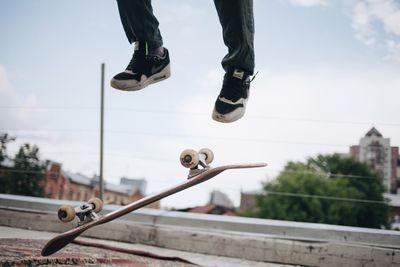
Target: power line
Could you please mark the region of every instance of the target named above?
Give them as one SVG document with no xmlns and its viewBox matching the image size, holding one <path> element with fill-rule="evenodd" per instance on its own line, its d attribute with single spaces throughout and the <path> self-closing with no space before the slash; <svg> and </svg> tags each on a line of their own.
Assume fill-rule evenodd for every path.
<svg viewBox="0 0 400 267">
<path fill-rule="evenodd" d="M 0 109 L 21 109 L 40 110 L 44 110 L 42 109 L 49 110 L 96 110 L 96 112 L 99 108 L 100 107 L 80 106 L 0 106 Z"/>
<path fill-rule="evenodd" d="M 351 175 L 340 174 L 330 173 L 329 176 L 358 179 L 376 179 L 376 177 L 371 176 Z M 36 171 L 29 171 L 22 169 L 0 169 L 0 171 L 8 172 L 29 173 L 53 174 L 56 172 Z M 155 158 L 146 158 L 132 157 L 121 155 L 121 157 L 126 157 L 131 159 L 142 160 L 147 160 L 160 162 L 161 161 L 166 161 L 171 162 L 176 160 L 167 159 Z M 322 175 L 324 176 L 329 174 L 327 174 L 320 173 L 309 171 L 289 171 L 291 170 L 286 171 L 284 170 L 280 172 L 284 172 L 292 173 L 301 174 Z"/>
<path fill-rule="evenodd" d="M 288 197 L 311 198 L 322 199 L 339 201 L 343 201 L 359 203 L 368 204 L 378 204 L 389 205 L 390 203 L 385 201 L 381 201 L 364 199 L 345 198 L 341 197 L 326 196 L 318 195 L 304 194 L 294 193 L 284 192 L 270 191 L 264 191 L 263 193 L 267 195 L 274 195 Z M 240 190 L 238 188 L 228 187 L 224 186 L 224 190 L 225 190 L 236 192 Z M 166 183 L 170 180 L 166 180 L 152 179 L 153 182 Z M 215 186 L 211 186 L 203 185 L 203 188 L 213 189 L 217 188 Z M 39 172 L 29 171 L 31 172 L 26 172 L 32 174 L 32 173 L 47 174 L 43 172 Z M 54 174 L 61 175 L 58 173 L 52 173 Z M 53 174 L 50 172 L 48 172 L 48 174 Z M 0 172 L 2 171 L 4 170 L 0 170 Z"/>
<path fill-rule="evenodd" d="M 57 178 L 64 174 L 59 172 L 43 171 L 32 171 L 22 170 L 0 169 L 0 174 L 3 172 L 14 173 L 36 174 L 49 175 L 53 175 L 57 176 Z M 151 179 L 152 182 L 167 184 L 171 187 L 171 179 Z M 224 190 L 226 191 L 237 192 L 239 191 L 239 189 L 234 187 L 229 187 L 224 186 Z M 207 184 L 205 184 L 201 187 L 206 188 L 213 189 L 213 190 L 217 187 L 213 186 L 207 186 Z M 187 178 L 183 174 L 181 181 L 182 181 Z M 66 175 L 67 180 L 68 179 L 68 175 Z M 107 185 L 110 182 L 106 182 Z M 1 176 L 0 175 L 0 180 L 1 180 Z"/>
<path fill-rule="evenodd" d="M 274 169 L 269 167 L 266 172 L 270 171 L 274 171 L 278 173 L 274 175 L 276 176 L 280 173 L 305 174 L 316 175 L 328 177 L 350 178 L 353 179 L 377 179 L 377 177 L 375 176 L 355 175 L 351 174 L 333 173 L 328 172 L 328 173 L 313 171 L 308 171 L 288 170 Z M 126 158 L 132 160 L 150 161 L 159 162 L 177 162 L 176 159 L 167 158 L 147 157 L 139 157 L 116 152 L 105 152 L 105 156 L 109 157 L 113 157 Z M 43 151 L 40 153 L 51 154 L 74 154 L 72 155 L 78 154 L 82 155 L 83 154 L 97 156 L 99 152 L 97 151 Z"/>
<path fill-rule="evenodd" d="M 287 121 L 306 122 L 316 123 L 333 124 L 339 124 L 362 125 L 376 125 L 385 126 L 400 127 L 400 123 L 396 122 L 383 122 L 361 121 L 348 121 L 340 120 L 318 119 L 311 118 L 291 117 L 272 116 L 268 116 L 248 114 L 247 117 L 252 119 L 267 120 Z M 188 114 L 198 116 L 209 116 L 209 113 L 199 113 L 176 110 L 150 110 L 133 108 L 125 107 L 106 107 L 105 109 L 108 111 L 128 111 L 142 113 L 151 113 L 165 115 L 179 115 Z M 100 107 L 80 106 L 18 106 L 0 106 L 0 109 L 15 109 L 48 110 L 92 110 L 97 111 Z"/>
<path fill-rule="evenodd" d="M 261 194 L 269 195 L 273 195 L 289 197 L 310 198 L 323 199 L 330 200 L 343 201 L 360 203 L 369 204 L 382 204 L 387 205 L 390 203 L 386 201 L 382 201 L 363 199 L 345 198 L 341 197 L 327 196 L 319 195 L 305 194 L 285 192 L 271 191 L 265 191 Z M 58 177 L 61 174 L 58 172 L 54 172 L 32 171 L 14 170 L 4 169 L 0 169 L 0 173 L 3 172 L 15 172 L 19 173 L 38 174 L 48 174 L 52 175 L 57 174 Z M 235 191 L 239 190 L 237 188 L 229 187 L 224 186 L 224 190 Z M 152 179 L 152 181 L 158 182 L 162 182 L 164 183 L 169 181 L 163 180 Z M 215 186 L 209 186 L 205 185 L 202 187 L 215 189 Z"/>
<path fill-rule="evenodd" d="M 160 133 L 142 132 L 127 130 L 107 130 L 104 132 L 111 134 L 124 134 L 146 136 L 164 137 L 179 138 L 194 138 L 224 140 L 222 141 L 230 140 L 246 142 L 265 143 L 282 144 L 293 145 L 318 146 L 347 147 L 347 144 L 335 144 L 323 143 L 301 142 L 297 142 L 282 140 L 277 140 L 257 138 L 243 138 L 239 137 L 217 136 L 211 136 L 176 134 Z M 93 129 L 32 129 L 0 128 L 0 131 L 7 131 L 30 132 L 77 132 L 81 133 L 84 132 L 88 132 L 98 134 L 98 131 Z"/>
<path fill-rule="evenodd" d="M 0 131 L 7 131 L 26 132 L 94 132 L 98 134 L 98 130 L 96 129 L 47 129 L 38 129 L 30 128 L 32 129 L 24 128 L 16 129 L 18 128 L 0 128 Z"/>
<path fill-rule="evenodd" d="M 311 198 L 323 199 L 332 200 L 342 201 L 353 202 L 365 203 L 372 204 L 381 204 L 388 205 L 389 203 L 385 201 L 381 201 L 364 199 L 357 199 L 349 198 L 337 197 L 327 196 L 317 195 L 305 194 L 293 193 L 285 192 L 269 191 L 265 191 L 266 195 L 274 195 L 290 197 Z"/>
<path fill-rule="evenodd" d="M 373 125 L 390 126 L 399 127 L 400 123 L 384 122 L 379 122 L 357 121 L 343 121 L 339 120 L 317 119 L 310 118 L 288 117 L 277 117 L 271 116 L 255 115 L 250 117 L 255 118 L 268 120 L 289 121 L 308 122 L 317 123 L 336 124 L 340 124 L 361 125 Z"/>
<path fill-rule="evenodd" d="M 16 173 L 33 174 L 44 174 L 48 173 L 51 174 L 55 174 L 55 172 L 53 173 L 54 172 L 37 171 L 32 171 L 20 169 L 1 169 L 0 167 L 0 173 L 4 172 L 9 173 Z"/>
<path fill-rule="evenodd" d="M 371 176 L 353 175 L 349 174 L 331 173 L 323 173 L 308 171 L 283 170 L 278 172 L 283 173 L 304 174 L 316 175 L 330 177 L 350 178 L 353 179 L 377 179 L 377 177 Z M 177 162 L 177 160 L 163 158 L 141 157 L 137 157 L 119 154 L 117 153 L 105 153 L 105 155 L 110 156 L 115 156 L 124 158 L 128 158 L 134 160 L 154 161 L 157 162 Z M 23 168 L 18 170 L 14 169 L 13 169 L 12 171 L 15 172 L 24 172 Z M 95 152 L 90 152 L 88 153 L 97 155 L 97 153 Z M 82 152 L 70 152 L 76 154 L 74 153 L 82 154 Z M 6 171 L 11 171 L 10 169 L 4 169 L 5 172 Z M 67 152 L 56 152 L 58 153 L 65 153 Z M 0 171 L 3 171 L 3 169 L 0 169 Z M 272 169 L 268 169 L 267 172 Z"/>
<path fill-rule="evenodd" d="M 331 177 L 341 177 L 346 178 L 365 179 L 377 179 L 377 177 L 371 176 L 353 175 L 349 174 L 331 173 L 327 173 L 308 171 L 303 171 L 287 170 L 283 170 L 278 172 L 285 173 L 304 174 L 318 175 L 322 176 Z"/>
</svg>

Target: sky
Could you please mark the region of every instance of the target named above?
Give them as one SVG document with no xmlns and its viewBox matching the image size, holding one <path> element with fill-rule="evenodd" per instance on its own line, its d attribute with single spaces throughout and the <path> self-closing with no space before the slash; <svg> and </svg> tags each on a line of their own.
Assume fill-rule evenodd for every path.
<svg viewBox="0 0 400 267">
<path fill-rule="evenodd" d="M 21 144 L 28 142 L 39 146 L 41 158 L 62 163 L 65 170 L 91 176 L 99 173 L 100 65 L 106 63 L 104 162 L 104 176 L 107 182 L 118 183 L 121 177 L 144 178 L 148 181 L 147 193 L 155 193 L 181 182 L 186 178 L 187 170 L 179 164 L 179 155 L 184 149 L 209 147 L 215 153 L 214 166 L 234 163 L 267 162 L 268 168 L 228 171 L 205 183 L 162 200 L 161 206 L 180 208 L 205 204 L 212 190 L 223 191 L 238 205 L 241 191 L 259 190 L 264 182 L 273 180 L 288 161 L 302 161 L 322 153 L 347 153 L 350 145 L 358 144 L 360 138 L 374 125 L 390 141 L 392 146 L 400 146 L 400 0 L 254 0 L 256 69 L 259 73 L 252 83 L 247 112 L 244 118 L 232 124 L 222 124 L 212 121 L 211 114 L 215 100 L 220 90 L 224 73 L 220 61 L 227 52 L 222 40 L 222 32 L 213 2 L 204 0 L 152 0 L 154 12 L 159 21 L 164 44 L 170 50 L 172 77 L 138 92 L 124 92 L 112 89 L 108 81 L 127 66 L 133 51 L 124 34 L 115 1 L 97 0 L 78 1 L 24 0 L 2 0 L 0 5 L 0 130 L 18 138 L 9 148 L 10 154 L 14 154 Z"/>
</svg>

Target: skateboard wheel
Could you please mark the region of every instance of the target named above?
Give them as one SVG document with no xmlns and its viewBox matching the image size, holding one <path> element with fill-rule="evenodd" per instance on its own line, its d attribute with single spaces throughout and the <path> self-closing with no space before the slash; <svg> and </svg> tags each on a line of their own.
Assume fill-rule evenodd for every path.
<svg viewBox="0 0 400 267">
<path fill-rule="evenodd" d="M 103 203 L 102 200 L 96 197 L 89 199 L 88 204 L 92 204 L 94 207 L 93 206 L 93 211 L 97 213 L 101 211 L 103 207 Z"/>
<path fill-rule="evenodd" d="M 199 150 L 199 154 L 204 154 L 205 156 L 205 160 L 206 164 L 210 164 L 213 160 L 214 159 L 214 155 L 212 151 L 213 150 L 211 150 L 207 148 L 203 148 Z"/>
<path fill-rule="evenodd" d="M 183 151 L 180 156 L 180 161 L 183 166 L 187 168 L 194 168 L 198 165 L 199 161 L 199 156 L 197 152 L 195 150 L 191 149 L 187 149 Z"/>
<path fill-rule="evenodd" d="M 75 217 L 76 213 L 75 214 L 75 210 L 72 206 L 66 205 L 60 207 L 57 214 L 59 219 L 63 222 L 67 223 L 68 222 L 72 221 Z"/>
</svg>

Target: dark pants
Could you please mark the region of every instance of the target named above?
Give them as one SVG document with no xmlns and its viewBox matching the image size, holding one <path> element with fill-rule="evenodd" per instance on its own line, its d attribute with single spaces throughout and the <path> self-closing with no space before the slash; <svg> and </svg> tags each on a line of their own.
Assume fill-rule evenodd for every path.
<svg viewBox="0 0 400 267">
<path fill-rule="evenodd" d="M 253 6 L 253 0 L 213 0 L 223 29 L 223 37 L 225 45 L 228 47 L 228 54 L 223 58 L 222 63 L 223 68 L 228 71 L 234 68 L 242 69 L 253 75 L 254 67 L 254 29 Z M 159 23 L 153 12 L 151 0 L 117 0 L 121 20 L 126 34 L 130 43 L 138 41 L 146 41 L 150 49 L 158 48 L 163 45 L 162 37 L 158 27 Z"/>
</svg>

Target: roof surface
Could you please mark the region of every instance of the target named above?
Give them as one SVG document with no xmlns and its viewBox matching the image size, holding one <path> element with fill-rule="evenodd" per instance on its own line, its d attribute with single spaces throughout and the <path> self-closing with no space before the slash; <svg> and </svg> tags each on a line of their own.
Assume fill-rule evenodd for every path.
<svg viewBox="0 0 400 267">
<path fill-rule="evenodd" d="M 374 127 L 373 127 L 367 132 L 366 136 L 371 136 L 376 135 L 374 136 L 382 137 L 382 134 Z"/>
</svg>

